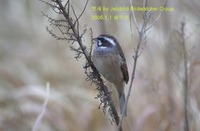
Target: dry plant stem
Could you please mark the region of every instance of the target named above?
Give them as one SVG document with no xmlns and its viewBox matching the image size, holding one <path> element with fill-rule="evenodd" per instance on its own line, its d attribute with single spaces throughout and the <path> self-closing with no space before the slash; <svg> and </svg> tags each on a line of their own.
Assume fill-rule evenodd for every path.
<svg viewBox="0 0 200 131">
<path fill-rule="evenodd" d="M 181 30 L 180 34 L 181 32 L 182 41 L 183 53 L 184 51 L 183 55 L 184 65 L 184 73 L 183 86 L 184 90 L 183 88 L 184 92 L 183 91 L 184 95 L 183 93 L 184 106 L 184 117 L 185 115 L 184 124 L 184 131 L 189 131 L 188 115 L 187 107 L 188 95 L 188 73 L 187 62 L 188 64 L 187 59 L 187 54 L 185 45 L 184 30 L 185 26 L 185 22 L 184 20 L 181 24 Z"/>
<path fill-rule="evenodd" d="M 145 32 L 144 31 L 146 27 L 146 22 L 144 22 L 142 26 L 142 28 L 140 32 L 139 33 L 139 39 L 137 44 L 137 48 L 136 49 L 133 57 L 134 61 L 133 69 L 132 72 L 131 79 L 129 87 L 128 94 L 126 98 L 125 106 L 124 106 L 121 118 L 120 117 L 120 121 L 118 127 L 120 127 L 122 123 L 123 119 L 125 115 L 125 109 L 127 106 L 130 95 L 132 88 L 133 82 L 135 75 L 136 68 L 137 62 L 139 55 L 139 50 L 142 42 L 143 36 Z"/>
<path fill-rule="evenodd" d="M 120 121 L 118 125 L 118 131 L 119 131 L 119 127 L 121 127 L 123 119 L 125 115 L 125 111 L 127 107 L 128 102 L 132 88 L 133 82 L 135 76 L 137 61 L 140 54 L 139 53 L 142 43 L 142 40 L 145 39 L 146 39 L 147 34 L 146 32 L 152 28 L 158 21 L 162 13 L 162 11 L 156 19 L 151 26 L 147 27 L 147 25 L 151 17 L 151 9 L 149 12 L 145 11 L 143 15 L 143 21 L 142 26 L 140 30 L 139 29 L 136 19 L 134 11 L 131 11 L 131 14 L 134 22 L 136 26 L 137 32 L 138 30 L 139 38 L 137 44 L 137 46 L 134 53 L 133 60 L 134 58 L 134 63 L 132 72 L 131 79 L 128 92 L 125 103 L 122 113 L 122 115 L 120 119 Z M 131 31 L 131 36 L 133 41 L 133 33 L 131 19 L 130 21 Z M 147 0 L 143 0 L 143 7 L 147 7 Z M 133 1 L 131 0 L 130 1 L 131 6 L 133 6 Z M 165 7 L 166 7 L 167 1 L 168 0 L 166 0 L 164 6 Z"/>
<path fill-rule="evenodd" d="M 100 87 L 100 91 L 101 90 L 105 93 L 103 94 L 107 94 L 109 93 L 108 88 L 104 85 L 103 81 L 100 76 L 100 75 L 95 67 L 96 66 L 94 66 L 88 51 L 87 51 L 85 46 L 83 45 L 81 37 L 79 33 L 79 30 L 77 30 L 78 28 L 76 30 L 75 25 L 76 24 L 74 24 L 69 16 L 69 15 L 66 11 L 64 6 L 62 5 L 61 0 L 56 0 L 56 2 L 58 5 L 63 15 L 67 21 L 73 33 L 75 38 L 79 45 L 85 57 L 89 64 L 89 65 L 93 71 L 94 73 L 95 71 L 98 82 L 98 87 Z M 111 113 L 112 111 L 111 117 L 113 117 L 115 122 L 116 122 L 117 126 L 119 122 L 119 117 L 117 113 L 117 111 L 112 101 L 111 95 L 110 97 L 109 95 L 107 99 L 108 105 L 109 107 L 110 105 Z M 81 14 L 78 18 L 76 17 L 76 21 L 74 22 L 78 22 L 78 21 L 80 17 L 83 13 L 85 9 L 85 7 L 83 11 Z M 120 130 L 122 131 L 122 127 Z M 75 14 L 73 15 L 77 16 Z M 88 3 L 88 0 L 87 1 Z"/>
<path fill-rule="evenodd" d="M 47 81 L 46 88 L 46 95 L 44 103 L 42 109 L 41 113 L 39 114 L 33 126 L 32 131 L 38 131 L 39 126 L 45 113 L 47 105 L 49 98 L 49 94 L 50 90 L 49 92 L 50 88 L 50 85 Z"/>
<path fill-rule="evenodd" d="M 128 92 L 128 96 L 127 94 L 125 105 L 122 112 L 122 117 L 121 115 L 120 121 L 118 125 L 118 131 L 119 131 L 119 127 L 121 127 L 123 119 L 125 115 L 125 110 L 127 106 L 130 95 L 132 88 L 133 82 L 135 75 L 136 68 L 137 62 L 139 56 L 139 52 L 142 42 L 143 36 L 145 35 L 147 24 L 149 20 L 149 18 L 147 12 L 144 12 L 144 20 L 142 25 L 141 30 L 138 30 L 139 38 L 138 40 L 136 49 L 134 53 L 133 60 L 134 58 L 134 63 L 132 72 L 131 79 Z M 145 6 L 146 8 L 146 5 Z"/>
</svg>

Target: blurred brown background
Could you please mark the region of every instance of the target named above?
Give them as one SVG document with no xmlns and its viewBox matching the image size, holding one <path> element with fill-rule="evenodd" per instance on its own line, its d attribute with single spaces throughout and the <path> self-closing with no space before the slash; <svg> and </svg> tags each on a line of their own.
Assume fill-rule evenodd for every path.
<svg viewBox="0 0 200 131">
<path fill-rule="evenodd" d="M 69 49 L 69 43 L 65 41 L 58 41 L 51 37 L 45 29 L 49 24 L 46 18 L 42 15 L 41 11 L 52 16 L 53 18 L 57 18 L 56 14 L 52 12 L 51 8 L 44 4 L 36 0 L 1 0 L 0 3 L 0 131 L 27 131 L 31 130 L 38 115 L 41 111 L 46 94 L 46 83 L 50 82 L 50 93 L 49 100 L 45 114 L 39 127 L 39 131 L 110 131 L 116 128 L 111 124 L 107 115 L 103 115 L 102 110 L 98 110 L 99 100 L 95 99 L 97 92 L 94 85 L 90 86 L 90 82 L 86 81 L 86 77 L 82 67 L 85 63 L 83 58 L 78 61 L 74 59 L 75 53 Z M 196 0 L 189 1 L 185 0 L 169 0 L 167 6 L 176 9 L 171 12 L 163 12 L 157 24 L 152 28 L 150 33 L 147 37 L 147 42 L 143 47 L 138 62 L 136 74 L 128 106 L 128 116 L 124 121 L 123 125 L 126 131 L 182 131 L 184 126 L 183 89 L 182 81 L 184 77 L 184 73 L 182 51 L 182 45 L 180 37 L 177 32 L 180 31 L 180 23 L 185 19 L 185 41 L 188 58 L 188 78 L 189 82 L 188 101 L 188 112 L 190 131 L 196 131 L 200 130 L 200 113 L 199 109 L 200 99 L 200 46 L 199 41 L 200 25 L 200 3 Z M 117 14 L 122 15 L 128 15 L 128 12 L 98 12 L 92 11 L 92 6 L 130 6 L 129 1 L 121 0 L 90 0 L 87 9 L 80 20 L 81 30 L 92 28 L 95 37 L 102 33 L 106 33 L 114 35 L 121 44 L 128 62 L 129 74 L 132 70 L 133 62 L 132 56 L 138 35 L 134 29 L 134 43 L 131 42 L 131 37 L 129 20 L 109 20 L 103 21 L 91 20 L 91 16 L 96 14 L 113 15 Z M 71 0 L 77 13 L 81 13 L 86 0 L 79 1 Z M 164 1 L 151 0 L 149 6 L 157 7 L 164 5 Z M 141 12 L 135 12 L 139 26 L 142 20 Z M 89 47 L 89 33 L 87 32 L 84 38 L 85 45 Z M 135 6 L 142 6 L 142 1 L 135 1 Z M 160 12 L 154 12 L 153 17 L 156 18 Z"/>
</svg>

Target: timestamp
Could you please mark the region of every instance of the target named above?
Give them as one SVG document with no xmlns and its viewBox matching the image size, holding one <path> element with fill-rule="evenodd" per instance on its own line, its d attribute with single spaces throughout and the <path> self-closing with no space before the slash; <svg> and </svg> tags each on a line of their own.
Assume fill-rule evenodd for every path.
<svg viewBox="0 0 200 131">
<path fill-rule="evenodd" d="M 93 15 L 92 14 L 91 19 L 97 21 L 111 20 L 116 20 L 114 21 L 119 20 L 129 20 L 129 16 L 127 15 L 113 15 L 115 16 L 109 15 Z"/>
<path fill-rule="evenodd" d="M 103 21 L 104 20 L 112 20 L 112 16 L 110 15 L 111 16 L 105 15 L 92 15 L 91 18 L 93 20 Z"/>
</svg>

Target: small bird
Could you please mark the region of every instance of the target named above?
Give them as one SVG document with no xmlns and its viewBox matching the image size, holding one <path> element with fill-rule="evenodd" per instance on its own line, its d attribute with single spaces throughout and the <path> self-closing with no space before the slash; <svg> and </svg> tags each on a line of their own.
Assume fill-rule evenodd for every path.
<svg viewBox="0 0 200 131">
<path fill-rule="evenodd" d="M 129 79 L 128 69 L 127 66 L 125 57 L 120 45 L 117 40 L 113 36 L 105 34 L 101 34 L 96 38 L 92 39 L 96 41 L 96 45 L 93 51 L 92 58 L 94 65 L 99 72 L 101 74 L 102 74 L 105 79 L 114 84 L 118 92 L 119 101 L 121 113 L 122 115 L 122 111 L 125 104 L 124 85 L 126 83 L 128 83 Z M 125 115 L 127 114 L 125 110 Z"/>
</svg>

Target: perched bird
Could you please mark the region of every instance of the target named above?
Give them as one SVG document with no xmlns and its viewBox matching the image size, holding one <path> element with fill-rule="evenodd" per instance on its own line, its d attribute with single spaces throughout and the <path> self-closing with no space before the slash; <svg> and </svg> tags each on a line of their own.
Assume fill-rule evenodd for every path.
<svg viewBox="0 0 200 131">
<path fill-rule="evenodd" d="M 92 58 L 94 64 L 100 74 L 102 74 L 105 79 L 114 84 L 118 92 L 119 102 L 121 113 L 125 104 L 124 85 L 126 83 L 129 81 L 129 77 L 128 70 L 125 57 L 120 45 L 117 40 L 113 36 L 105 34 L 102 34 L 96 38 L 94 38 L 96 45 L 93 51 Z M 125 110 L 125 115 L 127 114 Z"/>
</svg>

